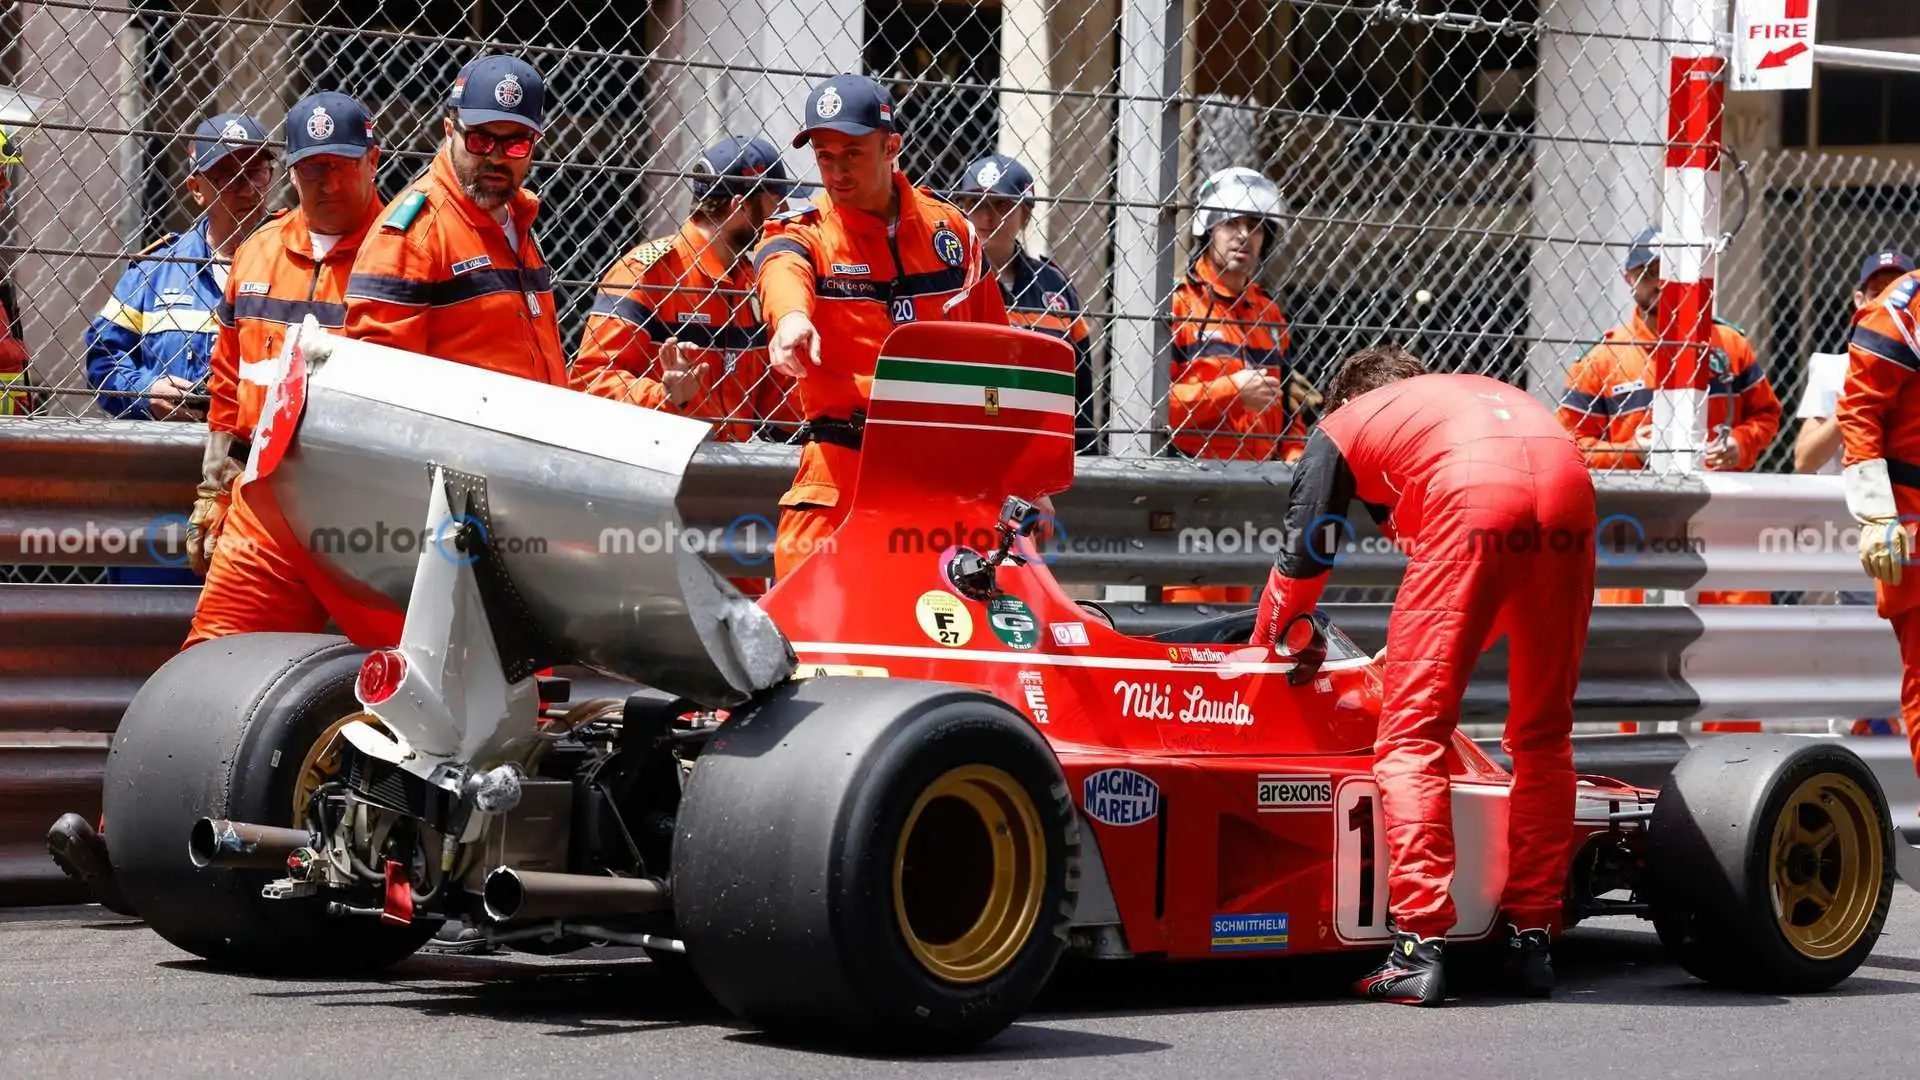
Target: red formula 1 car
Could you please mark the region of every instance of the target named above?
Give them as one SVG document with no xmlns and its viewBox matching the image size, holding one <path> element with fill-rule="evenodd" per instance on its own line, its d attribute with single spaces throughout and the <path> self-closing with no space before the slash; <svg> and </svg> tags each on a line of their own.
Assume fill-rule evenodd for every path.
<svg viewBox="0 0 1920 1080">
<path fill-rule="evenodd" d="M 295 336 L 246 488 L 289 532 L 425 521 L 430 542 L 398 555 L 350 545 L 315 559 L 344 584 L 407 606 L 403 641 L 374 651 L 307 635 L 253 635 L 202 644 L 174 659 L 141 690 L 116 736 L 106 792 L 107 837 L 123 890 L 156 932 L 222 964 L 375 969 L 407 956 L 453 915 L 507 946 L 548 951 L 616 941 L 680 961 L 728 1009 L 774 1031 L 847 1031 L 871 1044 L 958 1048 L 992 1037 L 1024 1012 L 1064 956 L 1171 961 L 1377 950 L 1388 935 L 1383 831 L 1370 764 L 1380 682 L 1368 656 L 1318 613 L 1289 624 L 1278 653 L 1247 646 L 1252 611 L 1149 637 L 1126 636 L 1060 589 L 1032 535 L 1032 501 L 1072 485 L 1073 355 L 1063 344 L 1019 330 L 927 324 L 896 329 L 877 367 L 851 514 L 838 532 L 754 606 L 694 554 L 608 533 L 680 524 L 673 498 L 707 425 L 305 331 Z M 1692 752 L 1657 793 L 1599 777 L 1582 778 L 1567 916 L 1644 915 L 1690 972 L 1729 986 L 1774 990 L 1823 988 L 1848 977 L 1870 951 L 1890 904 L 1894 849 L 1884 795 L 1859 757 L 1827 741 L 1728 736 Z M 1453 755 L 1458 941 L 1488 938 L 1512 852 L 1505 849 L 1508 774 L 1462 736 Z M 551 663 L 581 663 L 646 686 L 625 698 L 563 705 L 535 673 Z"/>
<path fill-rule="evenodd" d="M 1034 340 L 996 349 L 997 333 L 952 326 L 895 338 L 876 378 L 856 502 L 846 526 L 763 600 L 809 670 L 979 686 L 1024 712 L 1048 741 L 1079 813 L 1085 866 L 1075 937 L 1094 954 L 1191 959 L 1375 949 L 1388 938 L 1384 831 L 1370 765 L 1382 683 L 1370 657 L 1319 613 L 1294 620 L 1277 655 L 1251 645 L 1251 609 L 1149 637 L 1130 637 L 1066 594 L 1048 571 L 1044 544 L 1023 533 L 1036 521 L 1028 499 L 1070 487 L 1073 405 L 1064 354 Z M 1750 741 L 1717 744 L 1676 769 L 1670 796 L 1598 776 L 1580 777 L 1567 921 L 1617 913 L 1647 916 L 1695 974 L 1737 985 L 1807 988 L 1839 981 L 1865 958 L 1890 902 L 1892 859 L 1884 800 L 1867 767 L 1844 750 L 1787 739 L 1761 755 Z M 1449 757 L 1459 862 L 1452 893 L 1460 916 L 1448 938 L 1467 942 L 1492 936 L 1509 859 L 1527 856 L 1506 850 L 1508 773 L 1462 734 Z M 1013 830 L 1018 815 L 987 820 Z"/>
</svg>

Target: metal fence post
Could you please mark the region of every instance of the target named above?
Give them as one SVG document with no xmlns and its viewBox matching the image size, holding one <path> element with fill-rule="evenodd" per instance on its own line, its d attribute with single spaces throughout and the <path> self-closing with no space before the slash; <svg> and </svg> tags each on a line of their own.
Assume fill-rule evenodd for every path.
<svg viewBox="0 0 1920 1080">
<path fill-rule="evenodd" d="M 1169 255 L 1175 244 L 1175 215 L 1172 209 L 1177 187 L 1184 0 L 1125 0 L 1122 13 L 1116 163 L 1116 199 L 1112 226 L 1114 315 L 1110 372 L 1109 454 L 1120 458 L 1153 456 L 1164 436 L 1168 374 L 1163 358 L 1168 354 L 1169 330 L 1160 313 L 1173 289 L 1173 266 Z M 1107 600 L 1146 600 L 1146 586 L 1108 586 Z"/>
<path fill-rule="evenodd" d="M 1706 396 L 1712 335 L 1714 265 L 1723 241 L 1719 231 L 1720 163 L 1727 65 L 1714 33 L 1725 23 L 1720 0 L 1675 0 L 1669 10 L 1666 36 L 1670 39 L 1669 92 L 1662 209 L 1662 245 L 1656 250 L 1663 278 L 1652 359 L 1654 379 L 1652 468 L 1657 472 L 1673 476 L 1697 473 L 1701 469 L 1706 437 Z M 1667 604 L 1689 604 L 1695 594 L 1666 590 L 1660 599 Z"/>
<path fill-rule="evenodd" d="M 1674 0 L 1667 18 L 1667 35 L 1671 42 L 1668 115 L 1660 247 L 1656 250 L 1663 279 L 1652 358 L 1655 380 L 1653 403 L 1653 469 L 1666 475 L 1698 472 L 1705 434 L 1705 396 L 1713 312 L 1712 291 L 1714 256 L 1719 247 L 1720 154 L 1727 66 L 1716 42 L 1718 0 Z"/>
</svg>

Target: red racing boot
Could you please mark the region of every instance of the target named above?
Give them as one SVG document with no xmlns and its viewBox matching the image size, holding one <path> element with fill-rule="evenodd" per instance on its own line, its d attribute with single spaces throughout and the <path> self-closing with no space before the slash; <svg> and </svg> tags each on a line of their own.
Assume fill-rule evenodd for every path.
<svg viewBox="0 0 1920 1080">
<path fill-rule="evenodd" d="M 1434 1006 L 1443 1003 L 1446 993 L 1443 956 L 1445 940 L 1441 937 L 1421 938 L 1416 934 L 1395 929 L 1390 952 L 1374 970 L 1354 984 L 1353 990 L 1358 996 L 1371 1000 L 1411 1005 Z"/>
</svg>

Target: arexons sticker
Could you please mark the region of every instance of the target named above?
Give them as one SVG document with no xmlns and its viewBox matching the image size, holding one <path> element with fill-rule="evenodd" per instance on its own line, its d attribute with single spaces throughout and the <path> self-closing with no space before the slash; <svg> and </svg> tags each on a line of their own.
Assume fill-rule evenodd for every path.
<svg viewBox="0 0 1920 1080">
<path fill-rule="evenodd" d="M 1309 776 L 1278 774 L 1263 774 L 1257 777 L 1257 806 L 1260 813 L 1272 813 L 1327 810 L 1332 808 L 1333 793 L 1331 775 Z"/>
<path fill-rule="evenodd" d="M 1146 776 L 1131 769 L 1111 768 L 1090 774 L 1083 783 L 1083 810 L 1094 820 L 1113 826 L 1130 826 L 1152 820 L 1159 814 L 1160 794 L 1157 784 Z"/>
</svg>

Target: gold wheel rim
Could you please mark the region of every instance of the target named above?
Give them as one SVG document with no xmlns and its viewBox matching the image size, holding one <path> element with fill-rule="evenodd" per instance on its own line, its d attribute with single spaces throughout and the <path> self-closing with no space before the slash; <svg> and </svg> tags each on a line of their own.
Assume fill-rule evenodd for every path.
<svg viewBox="0 0 1920 1080">
<path fill-rule="evenodd" d="M 326 728 L 308 749 L 296 774 L 289 821 L 293 827 L 301 827 L 305 820 L 308 807 L 315 792 L 324 784 L 341 776 L 342 739 L 341 732 L 351 723 L 380 723 L 372 714 L 357 711 L 344 716 Z"/>
<path fill-rule="evenodd" d="M 1794 949 L 1811 960 L 1826 960 L 1839 956 L 1857 944 L 1876 911 L 1883 874 L 1882 825 L 1877 810 L 1863 788 L 1850 778 L 1828 772 L 1808 778 L 1791 794 L 1776 819 L 1770 847 L 1769 874 L 1773 906 L 1781 932 Z"/>
<path fill-rule="evenodd" d="M 972 984 L 991 979 L 1006 969 L 1026 944 L 1038 920 L 1045 885 L 1047 845 L 1037 809 L 1022 787 L 1007 772 L 991 766 L 966 765 L 947 772 L 922 791 L 909 813 L 896 848 L 892 879 L 896 923 L 912 955 L 931 975 L 954 984 Z"/>
</svg>

